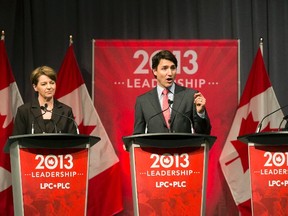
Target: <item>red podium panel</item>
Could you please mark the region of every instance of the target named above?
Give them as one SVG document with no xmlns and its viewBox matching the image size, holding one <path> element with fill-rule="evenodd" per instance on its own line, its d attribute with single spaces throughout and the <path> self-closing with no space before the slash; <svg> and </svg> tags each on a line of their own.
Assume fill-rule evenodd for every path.
<svg viewBox="0 0 288 216">
<path fill-rule="evenodd" d="M 249 160 L 251 180 L 251 193 L 252 215 L 287 215 L 288 191 L 288 132 L 263 132 L 239 137 L 238 139 L 243 142 L 248 144 Z"/>
<path fill-rule="evenodd" d="M 123 138 L 125 144 L 130 153 L 131 171 L 133 188 L 134 210 L 134 215 L 184 215 L 188 212 L 194 215 L 203 215 L 205 212 L 205 202 L 208 153 L 210 145 L 214 142 L 216 138 L 211 136 L 186 134 L 144 134 L 142 135 L 136 135 Z"/>
<path fill-rule="evenodd" d="M 7 145 L 5 149 L 10 149 L 12 176 L 14 211 L 15 215 L 86 215 L 88 180 L 89 154 L 89 148 L 94 144 L 100 140 L 100 138 L 83 135 L 59 134 L 37 134 L 33 135 L 27 135 L 10 137 Z"/>
</svg>

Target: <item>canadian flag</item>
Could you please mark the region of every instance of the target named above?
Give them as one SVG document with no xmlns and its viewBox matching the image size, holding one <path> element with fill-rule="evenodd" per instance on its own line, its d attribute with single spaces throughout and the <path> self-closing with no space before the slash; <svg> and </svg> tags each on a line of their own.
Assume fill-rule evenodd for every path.
<svg viewBox="0 0 288 216">
<path fill-rule="evenodd" d="M 1 124 L 0 133 L 0 215 L 7 215 L 5 216 L 13 215 L 13 208 L 12 187 L 10 161 L 9 153 L 4 153 L 3 149 L 6 142 L 8 138 L 12 133 L 13 129 L 13 120 L 16 114 L 18 106 L 22 105 L 23 101 L 20 94 L 13 75 L 9 61 L 7 55 L 5 46 L 4 39 L 1 39 L 0 44 L 0 72 L 1 76 L 0 83 L 0 99 L 2 102 L 0 105 L 0 126 Z"/>
<path fill-rule="evenodd" d="M 122 193 L 120 177 L 120 168 L 119 161 L 112 144 L 105 130 L 91 99 L 84 81 L 75 56 L 73 45 L 72 43 L 68 49 L 58 74 L 57 83 L 57 88 L 55 97 L 60 101 L 72 107 L 75 118 L 75 120 L 79 126 L 79 130 L 81 134 L 93 135 L 102 138 L 97 144 L 90 148 L 89 182 L 88 187 L 88 198 L 87 215 L 99 215 L 103 216 L 108 215 L 113 215 L 120 212 L 123 209 L 122 204 Z"/>
<path fill-rule="evenodd" d="M 255 133 L 256 129 L 263 117 L 279 108 L 280 107 L 269 79 L 265 66 L 260 48 L 259 47 L 255 58 L 238 107 L 229 133 L 223 148 L 220 158 L 220 162 L 222 170 L 239 211 L 240 211 L 241 215 L 251 215 L 251 199 L 250 176 L 248 158 L 248 145 L 237 140 L 237 137 L 247 134 Z M 265 131 L 277 130 L 280 122 L 283 118 L 283 112 L 280 110 L 263 121 L 262 129 Z"/>
</svg>

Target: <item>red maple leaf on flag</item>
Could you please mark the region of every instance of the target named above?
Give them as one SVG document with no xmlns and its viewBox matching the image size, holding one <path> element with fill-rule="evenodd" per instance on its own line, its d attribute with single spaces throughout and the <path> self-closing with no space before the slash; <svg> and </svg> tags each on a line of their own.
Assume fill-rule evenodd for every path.
<svg viewBox="0 0 288 216">
<path fill-rule="evenodd" d="M 98 136 L 102 139 L 88 150 L 90 154 L 88 192 L 87 215 L 114 215 L 122 210 L 122 192 L 121 183 L 119 180 L 119 175 L 120 169 L 118 156 L 117 156 L 109 137 L 96 110 L 89 94 L 80 70 L 74 51 L 73 44 L 68 49 L 58 74 L 57 83 L 57 90 L 55 96 L 58 100 L 72 107 L 75 120 L 79 125 L 78 127 L 80 134 L 85 134 L 94 136 Z"/>
<path fill-rule="evenodd" d="M 244 173 L 249 169 L 248 154 L 248 145 L 243 143 L 243 142 L 236 140 L 231 141 L 232 144 L 238 153 L 238 157 L 237 157 L 231 161 L 230 161 L 226 163 L 227 165 L 237 159 L 240 158 L 242 164 L 243 172 Z M 241 123 L 241 125 L 238 136 L 251 133 L 251 131 L 254 131 L 258 124 L 258 121 L 254 121 L 253 117 L 251 112 L 250 112 L 246 119 L 242 118 Z"/>
<path fill-rule="evenodd" d="M 237 159 L 240 158 L 242 164 L 243 170 L 243 172 L 245 172 L 249 169 L 248 154 L 248 145 L 238 140 L 234 140 L 230 142 L 232 143 L 232 144 L 236 150 L 239 156 L 232 160 L 226 163 L 226 165 L 227 165 Z M 252 113 L 250 112 L 246 119 L 242 118 L 241 125 L 238 136 L 241 136 L 246 134 L 250 134 L 254 132 L 255 128 L 257 128 L 259 121 L 254 121 Z M 276 128 L 272 129 L 270 126 L 270 121 L 265 128 L 261 131 L 270 131 L 277 130 Z"/>
<path fill-rule="evenodd" d="M 0 148 L 3 150 L 4 147 L 8 137 L 12 134 L 13 126 L 13 122 L 14 121 L 10 122 L 8 126 L 4 128 L 4 127 L 1 128 L 0 139 Z M 10 160 L 9 153 L 5 153 L 2 151 L 1 150 L 0 156 L 1 158 L 0 163 L 0 167 L 4 167 L 6 170 L 11 171 L 10 164 Z M 4 125 L 5 119 L 6 121 L 7 116 L 3 115 L 0 115 L 0 125 Z"/>
<path fill-rule="evenodd" d="M 11 177 L 10 158 L 9 153 L 4 153 L 3 149 L 9 136 L 12 134 L 13 126 L 13 118 L 15 117 L 17 108 L 23 103 L 22 99 L 15 81 L 7 55 L 5 46 L 4 39 L 0 39 L 0 69 L 1 73 L 0 86 L 0 99 L 2 102 L 0 105 L 0 125 L 1 123 L 0 132 L 0 146 L 1 150 L 0 157 L 0 215 L 13 215 L 13 205 L 11 181 Z"/>
<path fill-rule="evenodd" d="M 255 132 L 260 121 L 265 127 L 262 131 L 271 131 L 271 124 L 273 128 L 278 127 L 279 123 L 278 120 L 283 118 L 283 113 L 279 112 L 274 114 L 273 118 L 268 118 L 263 121 L 268 114 L 276 110 L 280 107 L 270 81 L 265 67 L 261 51 L 262 50 L 258 49 L 255 59 L 252 65 L 251 70 L 242 95 L 228 136 L 220 157 L 220 162 L 222 170 L 237 206 L 242 215 L 251 215 L 251 196 L 249 162 L 248 145 L 237 140 L 237 136 L 244 136 Z"/>
<path fill-rule="evenodd" d="M 80 132 L 80 134 L 91 134 L 92 132 L 96 127 L 96 125 L 90 125 L 92 126 L 88 125 L 84 125 L 82 120 L 81 122 L 78 126 L 78 128 Z"/>
</svg>

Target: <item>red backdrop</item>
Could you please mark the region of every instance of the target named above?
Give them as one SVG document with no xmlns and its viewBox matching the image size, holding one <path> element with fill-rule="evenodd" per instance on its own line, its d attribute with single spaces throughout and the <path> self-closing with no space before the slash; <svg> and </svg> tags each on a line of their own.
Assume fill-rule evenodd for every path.
<svg viewBox="0 0 288 216">
<path fill-rule="evenodd" d="M 225 185 L 224 179 L 219 164 L 219 157 L 224 143 L 230 128 L 238 103 L 238 40 L 139 40 L 93 40 L 93 46 L 94 71 L 93 98 L 96 109 L 112 142 L 119 157 L 122 169 L 123 197 L 124 201 L 125 215 L 133 215 L 133 210 L 131 181 L 129 161 L 129 153 L 123 149 L 122 137 L 133 134 L 134 112 L 134 107 L 137 96 L 147 91 L 156 86 L 156 81 L 153 77 L 150 64 L 152 56 L 158 51 L 164 49 L 169 49 L 175 54 L 178 60 L 178 69 L 176 78 L 176 82 L 187 87 L 196 89 L 203 93 L 207 100 L 207 107 L 212 126 L 212 131 L 211 135 L 218 137 L 209 154 L 209 161 L 207 189 L 207 214 L 214 213 L 219 210 L 220 203 L 227 203 L 222 199 L 227 199 Z"/>
</svg>

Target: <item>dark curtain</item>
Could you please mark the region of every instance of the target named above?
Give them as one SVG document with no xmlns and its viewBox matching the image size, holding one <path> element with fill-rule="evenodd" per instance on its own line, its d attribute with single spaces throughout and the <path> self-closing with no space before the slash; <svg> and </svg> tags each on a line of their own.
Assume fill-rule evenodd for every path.
<svg viewBox="0 0 288 216">
<path fill-rule="evenodd" d="M 61 0 L 0 0 L 0 29 L 5 31 L 5 42 L 8 55 L 16 81 L 23 98 L 24 102 L 29 101 L 32 95 L 32 88 L 29 80 L 29 76 L 32 70 L 41 65 L 48 65 L 58 70 L 69 45 L 69 35 L 73 36 L 74 46 L 78 62 L 88 89 L 91 94 L 92 52 L 92 39 L 240 39 L 240 95 L 242 92 L 253 60 L 259 45 L 260 36 L 264 38 L 264 61 L 280 105 L 288 104 L 287 96 L 288 90 L 287 82 L 288 78 L 288 62 L 286 58 L 288 54 L 288 43 L 285 42 L 288 37 L 288 1 L 282 0 L 155 0 Z M 225 212 L 225 208 L 232 203 L 223 198 L 217 208 Z M 288 110 L 284 110 L 284 114 L 288 114 Z M 227 197 L 231 197 L 227 189 Z M 223 76 L 227 73 L 223 70 Z"/>
<path fill-rule="evenodd" d="M 92 39 L 239 39 L 241 48 L 240 59 L 240 69 L 241 93 L 243 89 L 254 57 L 259 44 L 259 38 L 264 37 L 264 60 L 277 97 L 281 105 L 286 104 L 288 86 L 285 82 L 288 78 L 286 57 L 288 53 L 286 40 L 288 32 L 288 2 L 284 0 L 197 0 L 136 0 L 109 0 L 105 1 L 95 0 L 64 0 L 60 1 L 52 0 L 0 0 L 0 28 L 5 31 L 6 39 L 6 47 L 13 71 L 24 101 L 29 100 L 32 90 L 29 80 L 29 75 L 32 70 L 40 65 L 46 64 L 58 70 L 65 53 L 69 44 L 69 35 L 73 36 L 76 55 L 89 91 L 91 91 L 91 71 Z"/>
</svg>

